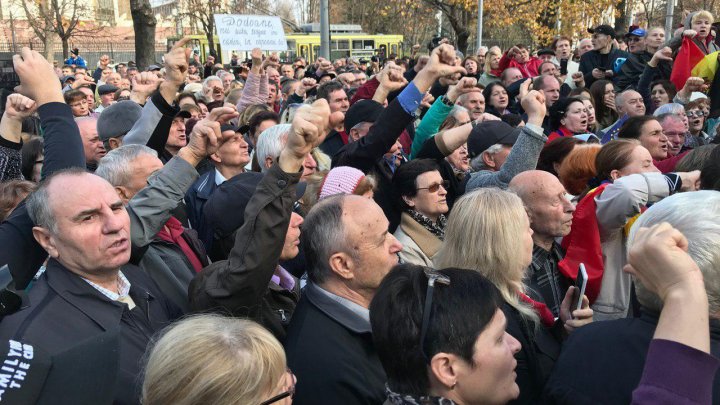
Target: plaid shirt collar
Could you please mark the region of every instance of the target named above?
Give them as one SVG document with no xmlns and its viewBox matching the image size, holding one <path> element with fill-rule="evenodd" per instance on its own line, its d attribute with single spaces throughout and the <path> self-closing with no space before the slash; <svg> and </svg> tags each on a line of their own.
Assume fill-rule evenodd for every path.
<svg viewBox="0 0 720 405">
<path fill-rule="evenodd" d="M 118 288 L 119 294 L 109 290 L 87 279 L 83 278 L 85 281 L 98 291 L 108 298 L 113 301 L 117 301 L 128 296 L 130 290 L 131 284 L 120 270 L 118 273 Z"/>
</svg>

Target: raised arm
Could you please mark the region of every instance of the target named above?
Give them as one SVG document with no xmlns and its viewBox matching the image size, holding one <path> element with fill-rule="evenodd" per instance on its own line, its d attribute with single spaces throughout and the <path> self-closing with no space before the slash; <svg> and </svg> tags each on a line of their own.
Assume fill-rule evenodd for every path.
<svg viewBox="0 0 720 405">
<path fill-rule="evenodd" d="M 522 129 L 505 162 L 499 171 L 493 172 L 488 170 L 472 173 L 466 188 L 470 190 L 481 187 L 497 187 L 505 189 L 514 176 L 522 172 L 535 169 L 541 151 L 547 139 L 543 134 L 542 125 L 546 109 L 544 95 L 540 92 L 533 90 L 523 97 L 521 101 L 522 106 L 528 115 L 528 122 Z"/>
<path fill-rule="evenodd" d="M 21 84 L 16 90 L 21 94 L 34 100 L 38 107 L 38 112 L 44 132 L 44 163 L 42 173 L 43 178 L 59 170 L 70 168 L 85 168 L 85 160 L 82 143 L 78 128 L 73 119 L 70 107 L 64 101 L 59 83 L 51 64 L 38 53 L 27 48 L 23 48 L 20 55 L 13 55 L 15 70 L 20 79 Z M 35 240 L 32 234 L 33 225 L 23 202 L 16 208 L 8 219 L 0 225 L 0 263 L 7 264 L 18 289 L 24 289 L 47 257 L 47 253 Z"/>
<path fill-rule="evenodd" d="M 35 101 L 20 94 L 15 93 L 8 96 L 4 113 L 0 122 L 0 182 L 12 180 L 20 180 L 24 178 L 21 172 L 21 159 L 20 150 L 22 146 L 21 131 L 23 120 L 33 114 L 37 107 Z"/>
<path fill-rule="evenodd" d="M 269 283 L 278 265 L 291 217 L 295 195 L 295 187 L 301 175 L 305 157 L 313 148 L 321 143 L 329 126 L 330 110 L 326 100 L 318 100 L 311 106 L 302 106 L 295 114 L 287 143 L 278 160 L 264 176 L 246 207 L 242 227 L 236 231 L 235 242 L 227 260 L 215 263 L 201 272 L 192 282 L 190 288 L 191 307 L 195 310 L 205 310 L 219 308 L 237 316 L 257 316 Z"/>
</svg>

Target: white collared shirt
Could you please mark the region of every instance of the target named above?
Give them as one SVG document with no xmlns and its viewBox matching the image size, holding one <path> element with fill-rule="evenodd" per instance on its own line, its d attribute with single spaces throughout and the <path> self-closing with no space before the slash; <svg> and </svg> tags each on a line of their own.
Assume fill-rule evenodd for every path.
<svg viewBox="0 0 720 405">
<path fill-rule="evenodd" d="M 218 171 L 220 170 L 216 169 L 215 170 L 215 182 L 217 186 L 221 185 L 223 183 L 228 180 Z"/>
</svg>

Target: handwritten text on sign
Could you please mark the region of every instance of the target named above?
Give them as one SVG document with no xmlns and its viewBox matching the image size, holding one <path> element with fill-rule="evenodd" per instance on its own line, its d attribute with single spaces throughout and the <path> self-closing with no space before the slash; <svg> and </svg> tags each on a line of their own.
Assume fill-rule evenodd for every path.
<svg viewBox="0 0 720 405">
<path fill-rule="evenodd" d="M 281 20 L 277 17 L 252 15 L 215 14 L 214 16 L 221 47 L 226 50 L 235 50 L 248 51 L 254 48 L 260 48 L 263 50 L 269 50 L 282 51 L 287 50 L 287 44 Z"/>
</svg>

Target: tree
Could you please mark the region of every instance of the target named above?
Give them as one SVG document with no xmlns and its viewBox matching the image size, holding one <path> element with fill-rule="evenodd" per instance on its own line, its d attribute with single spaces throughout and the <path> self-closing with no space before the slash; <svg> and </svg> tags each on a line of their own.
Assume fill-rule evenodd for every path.
<svg viewBox="0 0 720 405">
<path fill-rule="evenodd" d="M 192 26 L 199 26 L 205 34 L 208 41 L 208 45 L 210 49 L 210 54 L 214 56 L 218 62 L 221 61 L 217 53 L 214 40 L 215 30 L 215 22 L 214 15 L 227 13 L 226 2 L 223 0 L 185 0 L 184 12 L 182 13 L 183 17 L 190 19 Z"/>
<path fill-rule="evenodd" d="M 145 68 L 155 63 L 155 32 L 157 22 L 149 0 L 130 0 L 131 12 L 135 37 L 135 41 L 136 63 L 139 69 Z"/>
<path fill-rule="evenodd" d="M 102 29 L 101 23 L 96 23 L 95 9 L 82 0 L 45 0 L 29 1 L 17 0 L 24 12 L 26 19 L 36 35 L 43 43 L 45 47 L 45 55 L 52 60 L 52 47 L 55 37 L 59 37 L 62 42 L 64 58 L 69 57 L 69 39 L 74 36 L 95 34 Z M 80 24 L 87 21 L 93 21 L 93 24 Z"/>
<path fill-rule="evenodd" d="M 478 4 L 476 0 L 422 0 L 428 5 L 434 9 L 441 11 L 443 15 L 447 20 L 454 31 L 456 48 L 462 52 L 467 52 L 468 41 L 477 23 L 477 8 Z"/>
</svg>

